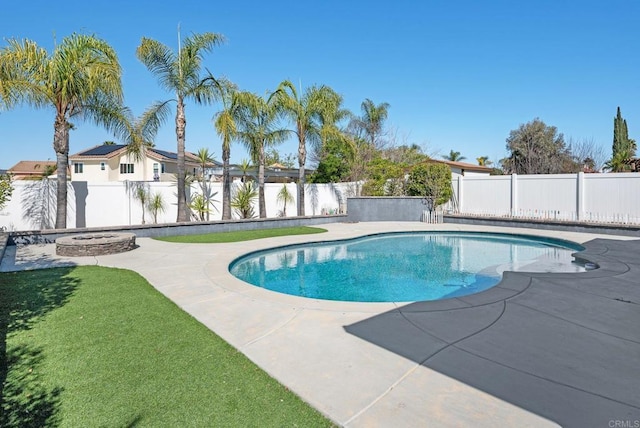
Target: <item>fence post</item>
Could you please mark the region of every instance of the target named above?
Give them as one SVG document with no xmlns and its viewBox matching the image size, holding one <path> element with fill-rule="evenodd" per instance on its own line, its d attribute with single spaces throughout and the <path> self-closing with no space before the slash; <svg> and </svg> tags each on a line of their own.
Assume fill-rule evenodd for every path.
<svg viewBox="0 0 640 428">
<path fill-rule="evenodd" d="M 584 181 L 584 172 L 578 172 L 577 175 L 576 188 L 577 198 L 576 215 L 577 221 L 582 221 L 584 218 L 584 197 L 585 193 L 584 186 L 585 182 Z"/>
<path fill-rule="evenodd" d="M 513 173 L 511 176 L 511 216 L 514 217 L 517 215 L 518 206 L 517 199 L 518 195 L 517 188 L 517 174 Z"/>
<path fill-rule="evenodd" d="M 464 213 L 463 208 L 464 203 L 463 202 L 463 177 L 464 176 L 460 175 L 458 177 L 458 181 L 457 185 L 458 189 L 458 209 L 459 213 L 463 214 Z"/>
</svg>

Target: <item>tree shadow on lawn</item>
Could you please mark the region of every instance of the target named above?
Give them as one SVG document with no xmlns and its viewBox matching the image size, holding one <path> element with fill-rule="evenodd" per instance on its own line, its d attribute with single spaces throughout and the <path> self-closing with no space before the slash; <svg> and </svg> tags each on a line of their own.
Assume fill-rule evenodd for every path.
<svg viewBox="0 0 640 428">
<path fill-rule="evenodd" d="M 60 422 L 58 418 L 61 388 L 49 385 L 42 381 L 43 347 L 26 343 L 8 345 L 8 338 L 29 330 L 51 311 L 64 305 L 69 299 L 78 285 L 79 280 L 68 276 L 74 268 L 56 268 L 22 272 L 0 273 L 0 426 L 15 427 L 57 426 Z"/>
</svg>

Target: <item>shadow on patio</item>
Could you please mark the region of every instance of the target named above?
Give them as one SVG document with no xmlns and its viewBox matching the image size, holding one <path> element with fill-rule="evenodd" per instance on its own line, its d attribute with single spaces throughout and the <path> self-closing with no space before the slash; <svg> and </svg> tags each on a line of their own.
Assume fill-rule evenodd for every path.
<svg viewBox="0 0 640 428">
<path fill-rule="evenodd" d="M 345 327 L 347 332 L 436 371 L 564 426 L 610 426 L 611 421 L 640 421 L 640 263 L 640 241 L 621 241 L 597 239 L 585 244 L 586 250 L 578 256 L 596 263 L 601 269 L 577 274 L 530 274 L 507 272 L 499 285 L 479 294 L 440 301 L 413 303 Z"/>
</svg>

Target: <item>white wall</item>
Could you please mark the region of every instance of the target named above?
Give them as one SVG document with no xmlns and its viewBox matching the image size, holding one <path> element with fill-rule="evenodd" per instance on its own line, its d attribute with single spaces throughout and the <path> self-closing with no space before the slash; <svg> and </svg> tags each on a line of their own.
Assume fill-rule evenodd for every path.
<svg viewBox="0 0 640 428">
<path fill-rule="evenodd" d="M 135 197 L 135 186 L 143 185 L 150 194 L 161 193 L 166 208 L 165 213 L 158 213 L 158 223 L 168 223 L 175 222 L 177 215 L 177 200 L 175 184 L 170 182 L 84 182 L 76 181 L 68 184 L 68 213 L 67 228 L 113 226 L 142 224 L 142 205 Z M 14 191 L 11 199 L 0 213 L 0 227 L 9 230 L 23 230 L 52 229 L 55 223 L 56 185 L 55 180 L 42 181 L 13 181 Z M 346 197 L 351 187 L 347 184 L 307 184 L 305 196 L 305 215 L 316 215 L 346 212 Z M 284 205 L 277 201 L 277 195 L 284 184 L 268 183 L 264 186 L 267 217 L 280 217 Z M 222 183 L 210 183 L 213 200 L 213 207 L 209 217 L 211 221 L 221 220 L 222 214 Z M 297 191 L 296 184 L 290 182 L 287 187 L 294 199 L 294 203 L 288 203 L 286 211 L 287 217 L 297 216 Z M 144 217 L 147 224 L 153 223 L 152 213 L 145 209 Z M 189 193 L 195 195 L 201 192 L 200 185 L 193 184 Z M 257 197 L 254 204 L 256 216 L 259 212 Z M 233 188 L 240 183 L 233 183 L 232 188 L 233 196 Z"/>
<path fill-rule="evenodd" d="M 455 199 L 445 208 L 465 214 L 565 220 L 579 220 L 596 222 L 640 224 L 640 173 L 579 174 L 556 175 L 470 176 L 459 177 L 453 181 Z M 68 228 L 132 225 L 143 223 L 141 203 L 135 199 L 131 182 L 73 182 L 68 185 Z M 0 214 L 0 228 L 11 230 L 28 230 L 53 228 L 55 221 L 55 180 L 41 181 L 13 181 L 14 195 Z M 356 183 L 307 184 L 305 191 L 305 215 L 319 215 L 346 212 L 346 198 L 356 194 Z M 175 222 L 177 213 L 175 184 L 169 182 L 144 182 L 151 193 L 161 193 L 167 209 L 159 215 L 158 224 Z M 278 217 L 283 207 L 276 197 L 284 184 L 266 183 L 265 190 L 267 217 Z M 209 216 L 211 221 L 220 220 L 222 207 L 222 183 L 211 183 L 215 206 Z M 287 205 L 287 217 L 297 216 L 296 202 Z M 290 182 L 287 186 L 292 196 L 297 200 L 296 184 Z M 153 223 L 152 214 L 145 209 L 145 223 Z M 201 190 L 197 184 L 192 186 L 190 193 L 197 194 Z M 254 204 L 255 214 L 259 212 L 257 198 Z"/>
</svg>

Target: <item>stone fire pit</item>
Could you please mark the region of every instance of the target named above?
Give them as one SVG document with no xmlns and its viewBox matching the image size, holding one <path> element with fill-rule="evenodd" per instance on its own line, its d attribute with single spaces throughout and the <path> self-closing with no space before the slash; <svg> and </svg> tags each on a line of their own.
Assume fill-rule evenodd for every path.
<svg viewBox="0 0 640 428">
<path fill-rule="evenodd" d="M 56 239 L 56 255 L 71 257 L 92 256 L 111 254 L 129 251 L 136 248 L 135 241 L 135 235 L 132 233 L 96 233 L 62 237 Z"/>
</svg>

